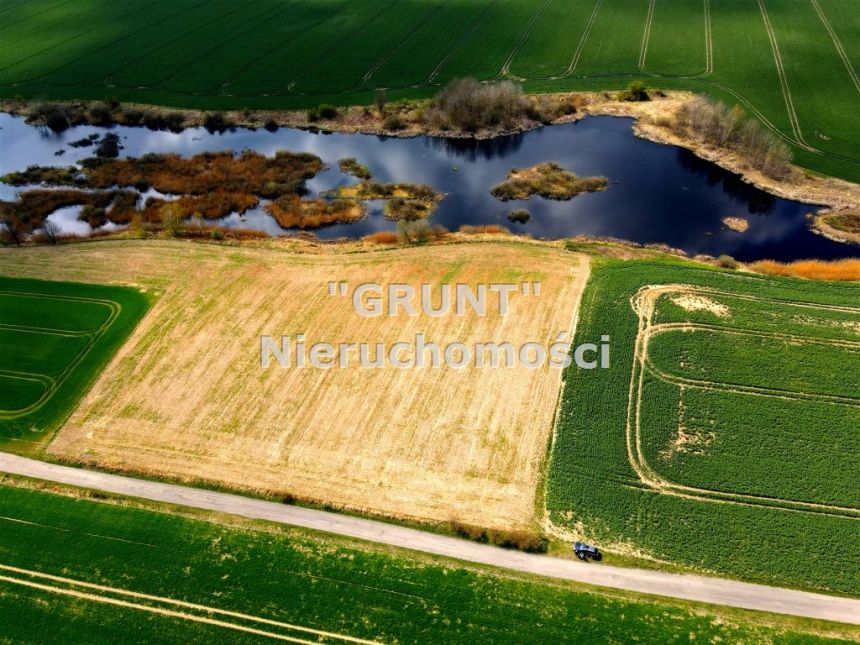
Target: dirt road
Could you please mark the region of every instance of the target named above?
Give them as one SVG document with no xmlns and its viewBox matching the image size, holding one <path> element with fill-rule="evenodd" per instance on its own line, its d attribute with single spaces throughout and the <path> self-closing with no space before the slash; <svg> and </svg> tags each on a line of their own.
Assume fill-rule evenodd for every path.
<svg viewBox="0 0 860 645">
<path fill-rule="evenodd" d="M 835 597 L 716 578 L 584 563 L 522 553 L 375 521 L 217 492 L 50 464 L 0 452 L 0 472 L 26 476 L 106 492 L 297 526 L 507 569 L 550 577 L 632 591 L 742 608 L 856 624 L 860 624 L 860 600 Z"/>
</svg>

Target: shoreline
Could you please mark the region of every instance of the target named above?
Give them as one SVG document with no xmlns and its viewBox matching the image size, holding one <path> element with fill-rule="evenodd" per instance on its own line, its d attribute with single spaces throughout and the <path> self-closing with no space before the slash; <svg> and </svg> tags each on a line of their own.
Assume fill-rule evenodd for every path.
<svg viewBox="0 0 860 645">
<path fill-rule="evenodd" d="M 514 128 L 481 130 L 474 132 L 438 129 L 423 121 L 423 111 L 433 103 L 429 100 L 392 103 L 386 107 L 386 114 L 397 116 L 402 128 L 386 130 L 384 118 L 369 106 L 340 107 L 335 118 L 310 120 L 307 111 L 232 111 L 214 112 L 174 109 L 142 104 L 122 104 L 112 110 L 121 118 L 94 123 L 87 110 L 99 103 L 77 102 L 52 102 L 75 112 L 77 120 L 73 125 L 91 125 L 108 128 L 113 125 L 146 126 L 123 121 L 122 115 L 136 111 L 163 118 L 180 114 L 182 125 L 176 132 L 195 127 L 206 127 L 207 117 L 216 113 L 221 128 L 290 128 L 322 132 L 349 133 L 405 138 L 424 136 L 479 141 L 520 134 L 545 127 L 577 122 L 589 116 L 610 116 L 634 119 L 632 129 L 635 136 L 656 143 L 684 148 L 700 158 L 739 176 L 742 181 L 778 197 L 810 205 L 810 227 L 814 232 L 834 241 L 851 245 L 860 243 L 860 236 L 837 230 L 825 223 L 827 216 L 860 209 L 860 185 L 836 178 L 817 174 L 792 164 L 787 179 L 772 178 L 755 169 L 736 152 L 685 136 L 680 136 L 664 123 L 674 117 L 681 107 L 696 96 L 693 92 L 652 90 L 649 101 L 624 101 L 614 92 L 581 92 L 529 95 L 531 102 L 543 109 L 569 108 L 569 112 L 543 121 L 523 119 Z M 4 99 L 0 104 L 0 112 L 28 118 L 38 104 Z"/>
</svg>

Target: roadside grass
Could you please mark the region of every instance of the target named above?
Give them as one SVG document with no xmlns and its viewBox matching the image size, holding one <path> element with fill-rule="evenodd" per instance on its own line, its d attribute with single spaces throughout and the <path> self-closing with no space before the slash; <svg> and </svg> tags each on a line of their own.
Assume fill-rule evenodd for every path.
<svg viewBox="0 0 860 645">
<path fill-rule="evenodd" d="M 857 450 L 857 387 L 852 350 L 839 353 L 835 344 L 859 342 L 858 285 L 780 279 L 713 270 L 678 262 L 600 260 L 594 269 L 583 302 L 574 345 L 606 333 L 612 338 L 612 369 L 567 372 L 546 485 L 548 514 L 559 533 L 591 540 L 611 552 L 677 563 L 697 569 L 774 584 L 857 594 L 857 580 L 849 572 L 860 566 L 854 545 L 860 528 L 855 490 L 856 468 L 849 459 Z M 656 301 L 653 325 L 681 323 L 681 330 L 702 325 L 712 333 L 674 331 L 661 349 L 659 335 L 650 340 L 644 386 L 640 438 L 628 446 L 628 406 L 638 325 L 631 301 L 643 285 L 689 285 L 696 298 L 704 297 L 728 308 L 721 318 L 695 298 L 686 300 L 687 310 L 662 297 Z M 749 335 L 750 342 L 738 345 L 713 334 L 725 328 Z M 796 343 L 804 338 L 805 359 Z M 832 475 L 842 464 L 844 477 Z M 740 494 L 754 497 L 736 504 Z M 777 343 L 780 333 L 794 336 Z"/>
<path fill-rule="evenodd" d="M 0 401 L 0 448 L 14 447 L 17 452 L 30 453 L 41 448 L 67 417 L 149 308 L 152 297 L 131 288 L 0 277 L 0 381 L 5 389 Z"/>
<path fill-rule="evenodd" d="M 345 637 L 390 642 L 594 642 L 637 640 L 646 643 L 738 641 L 814 643 L 857 635 L 853 627 L 654 598 L 542 579 L 308 531 L 207 513 L 168 514 L 166 508 L 63 487 L 38 490 L 39 482 L 7 477 L 0 489 L 0 606 L 5 617 L 0 633 L 9 640 L 89 640 L 109 637 L 112 642 L 167 641 L 210 642 L 213 637 L 253 643 L 253 635 L 236 631 L 237 626 L 318 642 L 341 642 Z M 121 611 L 104 602 L 112 598 L 132 603 Z M 91 598 L 64 596 L 62 591 L 85 591 Z M 218 627 L 193 620 L 200 617 L 227 623 Z M 180 610 L 183 616 L 162 616 L 162 610 Z M 325 639 L 309 630 L 327 631 Z"/>
</svg>

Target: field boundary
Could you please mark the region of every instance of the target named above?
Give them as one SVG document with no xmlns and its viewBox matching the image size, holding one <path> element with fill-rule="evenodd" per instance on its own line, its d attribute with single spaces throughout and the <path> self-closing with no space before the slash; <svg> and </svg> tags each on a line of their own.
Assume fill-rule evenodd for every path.
<svg viewBox="0 0 860 645">
<path fill-rule="evenodd" d="M 640 288 L 630 299 L 631 308 L 638 314 L 638 329 L 634 344 L 634 353 L 628 392 L 627 416 L 625 428 L 628 461 L 641 483 L 655 492 L 703 501 L 740 504 L 747 506 L 764 506 L 788 511 L 820 513 L 860 520 L 860 508 L 783 499 L 759 495 L 723 491 L 679 484 L 667 480 L 648 464 L 642 446 L 641 414 L 645 377 L 649 372 L 669 382 L 682 381 L 685 386 L 707 389 L 719 389 L 762 396 L 779 396 L 787 398 L 801 398 L 842 405 L 860 406 L 860 400 L 837 396 L 797 393 L 800 397 L 792 397 L 790 392 L 747 386 L 728 385 L 682 378 L 666 374 L 651 364 L 648 357 L 648 341 L 654 335 L 668 329 L 688 330 L 698 327 L 723 331 L 721 327 L 683 323 L 652 324 L 655 305 L 660 296 L 674 292 L 699 293 L 763 302 L 772 300 L 748 295 L 742 296 L 705 287 L 675 284 L 671 285 L 650 285 Z M 791 302 L 793 305 L 860 314 L 860 308 L 819 305 L 812 303 Z M 784 334 L 785 337 L 827 344 L 827 340 Z M 860 348 L 860 343 L 832 339 L 831 344 Z M 749 330 L 750 335 L 775 336 L 780 335 Z"/>
</svg>

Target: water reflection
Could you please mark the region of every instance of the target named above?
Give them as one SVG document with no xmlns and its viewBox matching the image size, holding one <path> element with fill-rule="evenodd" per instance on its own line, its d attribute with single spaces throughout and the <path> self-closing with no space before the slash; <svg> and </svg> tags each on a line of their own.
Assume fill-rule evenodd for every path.
<svg viewBox="0 0 860 645">
<path fill-rule="evenodd" d="M 759 190 L 730 173 L 679 148 L 652 143 L 633 136 L 629 118 L 590 117 L 578 123 L 554 126 L 518 135 L 485 141 L 423 137 L 406 139 L 354 134 L 324 134 L 284 128 L 273 132 L 240 128 L 215 134 L 198 127 L 176 133 L 125 127 L 111 128 L 120 138 L 123 157 L 140 156 L 148 152 L 171 152 L 186 156 L 208 151 L 251 149 L 268 156 L 281 149 L 317 154 L 330 166 L 307 184 L 312 195 L 356 180 L 339 172 L 337 160 L 352 156 L 369 167 L 377 181 L 429 183 L 447 195 L 430 221 L 456 231 L 462 224 L 499 224 L 536 237 L 559 238 L 583 235 L 620 238 L 642 243 L 662 243 L 691 253 L 730 254 L 742 260 L 855 257 L 859 247 L 832 242 L 811 232 L 805 215 L 816 207 L 778 198 Z M 85 125 L 57 134 L 24 124 L 22 119 L 4 114 L 0 116 L 0 174 L 32 165 L 68 165 L 92 155 L 92 149 L 70 147 L 69 143 L 106 129 Z M 490 187 L 503 180 L 511 168 L 529 166 L 551 160 L 581 175 L 604 175 L 611 181 L 607 191 L 581 195 L 566 203 L 539 198 L 503 203 L 492 197 Z M 382 230 L 393 230 L 396 224 L 385 219 L 377 205 L 366 219 L 354 224 L 329 226 L 316 232 L 321 238 L 358 237 Z M 275 235 L 297 233 L 283 230 L 260 208 L 240 216 L 234 214 L 222 220 L 222 225 L 259 229 Z M 742 234 L 726 229 L 720 220 L 727 216 L 747 218 L 749 230 Z M 509 223 L 506 215 L 520 207 L 529 210 L 532 219 L 526 224 Z M 12 199 L 18 190 L 0 183 L 0 199 Z M 68 213 L 57 218 L 70 223 Z"/>
</svg>

